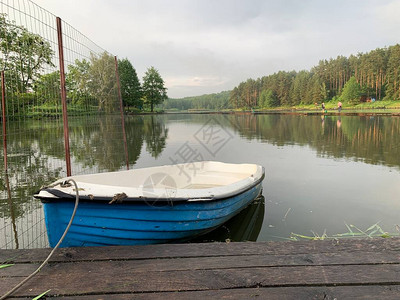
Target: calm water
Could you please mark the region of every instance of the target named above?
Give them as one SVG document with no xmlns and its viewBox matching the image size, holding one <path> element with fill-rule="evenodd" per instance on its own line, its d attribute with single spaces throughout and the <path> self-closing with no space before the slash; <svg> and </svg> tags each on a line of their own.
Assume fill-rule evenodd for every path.
<svg viewBox="0 0 400 300">
<path fill-rule="evenodd" d="M 400 223 L 398 216 L 400 205 L 400 118 L 396 117 L 316 116 L 282 115 L 176 115 L 127 117 L 126 124 L 130 168 L 137 168 L 200 160 L 213 160 L 236 163 L 255 163 L 266 167 L 266 177 L 263 183 L 263 196 L 237 218 L 201 240 L 279 240 L 289 238 L 292 232 L 309 236 L 315 233 L 321 235 L 325 230 L 328 235 L 347 232 L 346 224 L 355 226 L 363 230 L 378 222 L 385 231 L 395 233 Z M 8 177 L 1 177 L 2 195 L 0 205 L 0 248 L 30 248 L 47 246 L 41 203 L 32 198 L 32 194 L 42 185 L 65 175 L 62 128 L 58 121 L 30 121 L 9 124 L 9 164 Z M 118 117 L 111 117 L 70 118 L 70 134 L 73 174 L 120 170 L 127 168 Z"/>
</svg>

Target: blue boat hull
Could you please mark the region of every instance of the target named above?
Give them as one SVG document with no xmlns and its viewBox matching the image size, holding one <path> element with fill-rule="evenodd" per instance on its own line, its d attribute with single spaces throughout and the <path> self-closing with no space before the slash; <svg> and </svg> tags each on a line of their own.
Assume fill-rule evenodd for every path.
<svg viewBox="0 0 400 300">
<path fill-rule="evenodd" d="M 261 193 L 261 182 L 246 191 L 229 198 L 213 201 L 204 201 L 184 202 L 171 205 L 160 206 L 143 203 L 122 204 L 94 203 L 84 202 L 80 203 L 72 225 L 60 247 L 102 246 L 113 245 L 132 245 L 165 243 L 186 240 L 205 233 L 223 224 L 248 206 Z M 50 246 L 54 247 L 58 242 L 64 231 L 70 219 L 75 203 L 71 201 L 43 202 L 48 237 Z"/>
</svg>

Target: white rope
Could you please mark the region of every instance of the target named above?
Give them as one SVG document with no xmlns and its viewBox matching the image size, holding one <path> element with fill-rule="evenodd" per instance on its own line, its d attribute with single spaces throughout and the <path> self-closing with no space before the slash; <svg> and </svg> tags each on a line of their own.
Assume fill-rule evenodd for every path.
<svg viewBox="0 0 400 300">
<path fill-rule="evenodd" d="M 76 192 L 76 199 L 74 209 L 69 222 L 64 232 L 59 241 L 56 245 L 42 264 L 30 275 L 18 284 L 12 289 L 2 296 L 1 296 L 0 300 L 6 299 L 9 296 L 29 280 L 38 273 L 49 260 L 62 242 L 66 235 L 74 219 L 79 202 L 79 193 L 77 184 L 73 179 L 69 179 L 64 182 L 58 182 L 51 186 L 53 187 L 57 185 L 62 184 L 66 182 L 71 182 L 74 184 Z"/>
</svg>

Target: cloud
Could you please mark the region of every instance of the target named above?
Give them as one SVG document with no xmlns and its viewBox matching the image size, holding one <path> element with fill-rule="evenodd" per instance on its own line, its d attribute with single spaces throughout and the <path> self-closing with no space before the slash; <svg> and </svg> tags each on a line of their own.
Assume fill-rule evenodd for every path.
<svg viewBox="0 0 400 300">
<path fill-rule="evenodd" d="M 226 83 L 227 79 L 226 78 L 216 77 L 179 77 L 175 76 L 173 77 L 168 77 L 165 79 L 165 83 L 171 88 L 188 88 L 209 87 L 219 87 Z"/>
<path fill-rule="evenodd" d="M 377 22 L 376 23 L 380 34 L 390 39 L 398 40 L 400 28 L 400 17 L 399 19 L 400 11 L 400 0 L 392 1 L 388 3 L 383 3 L 376 8 L 374 12 L 373 18 L 376 18 Z"/>
<path fill-rule="evenodd" d="M 317 64 L 319 60 L 337 56 L 354 54 L 397 43 L 400 26 L 398 15 L 400 8 L 400 0 L 355 0 L 351 1 L 289 0 L 278 1 L 266 0 L 190 0 L 147 0 L 120 0 L 108 1 L 104 0 L 66 1 L 37 0 L 38 4 L 58 15 L 98 44 L 115 55 L 128 58 L 137 70 L 138 76 L 142 77 L 148 67 L 155 66 L 167 83 L 169 97 L 180 97 L 210 93 L 231 89 L 242 81 L 271 74 L 280 70 L 294 70 L 308 69 Z"/>
</svg>

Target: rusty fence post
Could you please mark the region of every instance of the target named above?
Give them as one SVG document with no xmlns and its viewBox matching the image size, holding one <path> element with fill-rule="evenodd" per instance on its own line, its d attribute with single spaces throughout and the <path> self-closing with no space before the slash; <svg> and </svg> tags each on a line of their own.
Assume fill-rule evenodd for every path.
<svg viewBox="0 0 400 300">
<path fill-rule="evenodd" d="M 16 249 L 19 249 L 19 244 L 17 231 L 16 224 L 15 210 L 14 209 L 10 186 L 8 173 L 7 150 L 7 142 L 6 119 L 6 100 L 5 89 L 6 91 L 5 84 L 5 73 L 3 69 L 1 72 L 1 79 L 2 109 L 2 118 L 3 140 L 3 147 L 5 175 L 5 180 L 8 198 L 8 202 L 10 207 L 10 214 L 14 235 L 14 240 L 16 245 Z"/>
<path fill-rule="evenodd" d="M 6 114 L 5 95 L 5 76 L 4 71 L 5 70 L 1 71 L 1 79 L 2 99 L 2 122 L 3 128 L 2 126 L 3 132 L 3 143 L 4 165 L 5 171 L 6 173 L 8 169 L 7 154 L 7 141 L 6 122 Z"/>
<path fill-rule="evenodd" d="M 69 140 L 68 117 L 67 113 L 66 92 L 65 78 L 64 57 L 63 46 L 62 29 L 62 25 L 61 18 L 56 17 L 57 28 L 58 40 L 59 62 L 60 72 L 61 94 L 62 108 L 63 120 L 64 134 L 65 156 L 66 162 L 67 176 L 71 176 L 71 168 L 70 151 Z"/>
<path fill-rule="evenodd" d="M 115 56 L 115 68 L 117 84 L 119 101 L 120 103 L 120 110 L 121 116 L 122 130 L 124 142 L 125 155 L 126 159 L 127 170 L 129 170 L 129 158 L 128 154 L 127 141 L 125 127 L 124 117 L 123 106 L 121 90 L 120 83 L 118 68 L 118 63 L 117 56 Z"/>
</svg>

